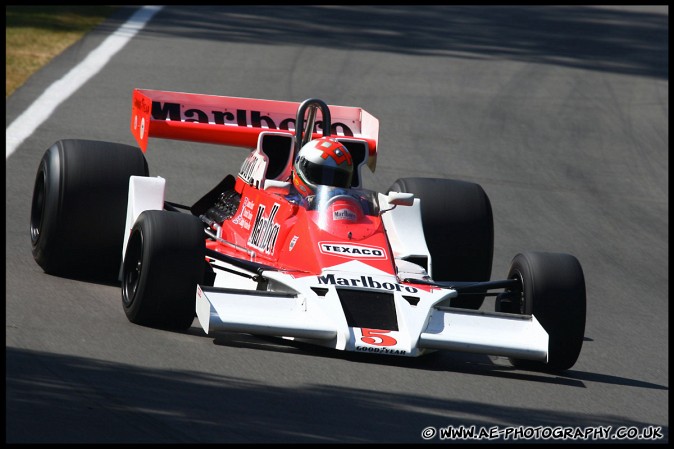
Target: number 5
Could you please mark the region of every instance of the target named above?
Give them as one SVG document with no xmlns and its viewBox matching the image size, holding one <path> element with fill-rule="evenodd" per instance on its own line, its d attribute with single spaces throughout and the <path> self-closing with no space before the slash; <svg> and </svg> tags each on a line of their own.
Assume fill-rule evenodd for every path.
<svg viewBox="0 0 674 449">
<path fill-rule="evenodd" d="M 386 335 L 381 335 L 391 332 L 390 330 L 385 330 L 371 329 L 361 328 L 362 335 L 361 340 L 365 343 L 378 346 L 393 346 L 397 345 L 397 341 L 392 336 Z"/>
</svg>

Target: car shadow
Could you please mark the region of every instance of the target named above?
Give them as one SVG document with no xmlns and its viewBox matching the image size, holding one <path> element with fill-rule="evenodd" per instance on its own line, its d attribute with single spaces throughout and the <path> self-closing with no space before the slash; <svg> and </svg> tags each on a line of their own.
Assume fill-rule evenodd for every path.
<svg viewBox="0 0 674 449">
<path fill-rule="evenodd" d="M 373 364 L 428 371 L 450 372 L 480 376 L 506 378 L 514 380 L 586 388 L 585 381 L 658 390 L 668 390 L 667 386 L 606 374 L 589 372 L 573 369 L 555 373 L 524 370 L 513 366 L 506 357 L 499 357 L 480 354 L 451 351 L 436 351 L 417 357 L 404 357 L 342 351 L 305 342 L 290 340 L 278 337 L 228 332 L 218 332 L 208 335 L 197 325 L 187 330 L 188 334 L 212 339 L 214 345 L 293 354 L 341 360 L 357 363 Z M 593 341 L 587 337 L 585 341 Z"/>
</svg>

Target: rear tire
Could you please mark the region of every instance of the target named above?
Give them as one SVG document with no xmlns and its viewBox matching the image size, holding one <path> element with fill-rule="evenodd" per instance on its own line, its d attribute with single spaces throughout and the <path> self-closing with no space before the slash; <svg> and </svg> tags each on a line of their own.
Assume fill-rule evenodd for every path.
<svg viewBox="0 0 674 449">
<path fill-rule="evenodd" d="M 539 371 L 562 371 L 571 368 L 577 361 L 583 344 L 586 316 L 586 292 L 583 270 L 578 260 L 572 255 L 560 253 L 528 252 L 516 255 L 512 262 L 508 275 L 508 279 L 519 279 L 522 283 L 523 293 L 519 302 L 503 311 L 533 315 L 549 334 L 549 346 L 548 363 L 517 359 L 510 359 L 514 366 Z"/>
<path fill-rule="evenodd" d="M 147 162 L 141 150 L 136 147 L 108 142 L 70 139 L 56 141 L 45 153 L 40 163 L 35 181 L 31 207 L 30 230 L 33 257 L 45 272 L 56 275 L 93 277 L 112 281 L 116 281 L 121 262 L 130 176 L 148 176 L 149 172 Z"/>
<path fill-rule="evenodd" d="M 491 276 L 494 240 L 493 219 L 491 205 L 488 197 L 480 185 L 465 181 L 434 178 L 400 178 L 394 182 L 389 191 L 414 193 L 420 201 L 423 229 L 432 260 L 432 278 L 437 281 L 489 281 Z M 449 304 L 453 307 L 478 310 L 482 305 L 485 295 L 478 295 L 452 299 Z"/>
<path fill-rule="evenodd" d="M 205 248 L 205 239 L 203 222 L 195 216 L 178 212 L 148 210 L 141 213 L 131 231 L 123 265 L 122 278 L 122 301 L 124 310 L 129 321 L 141 325 L 176 330 L 187 330 L 191 325 L 195 315 L 196 286 L 204 282 Z"/>
</svg>

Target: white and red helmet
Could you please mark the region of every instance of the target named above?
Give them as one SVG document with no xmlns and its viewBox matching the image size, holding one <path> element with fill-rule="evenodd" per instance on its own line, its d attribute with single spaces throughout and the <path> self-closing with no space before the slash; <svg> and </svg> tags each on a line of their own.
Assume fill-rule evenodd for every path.
<svg viewBox="0 0 674 449">
<path fill-rule="evenodd" d="M 305 196 L 315 194 L 316 185 L 325 185 L 346 188 L 351 186 L 353 175 L 353 160 L 345 146 L 333 138 L 323 137 L 306 143 L 299 151 L 294 165 L 293 176 L 293 184 Z"/>
</svg>

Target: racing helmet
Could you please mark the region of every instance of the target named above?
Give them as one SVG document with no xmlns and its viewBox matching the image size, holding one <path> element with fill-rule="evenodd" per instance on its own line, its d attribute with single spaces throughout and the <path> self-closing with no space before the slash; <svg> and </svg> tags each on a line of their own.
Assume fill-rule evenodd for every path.
<svg viewBox="0 0 674 449">
<path fill-rule="evenodd" d="M 293 176 L 293 184 L 302 195 L 306 196 L 315 194 L 317 184 L 346 188 L 351 186 L 353 174 L 353 163 L 351 155 L 344 145 L 333 138 L 323 137 L 306 143 L 299 151 L 294 165 Z"/>
</svg>

